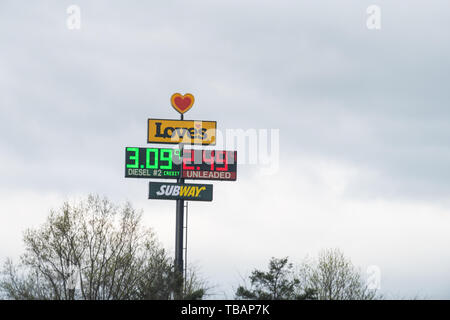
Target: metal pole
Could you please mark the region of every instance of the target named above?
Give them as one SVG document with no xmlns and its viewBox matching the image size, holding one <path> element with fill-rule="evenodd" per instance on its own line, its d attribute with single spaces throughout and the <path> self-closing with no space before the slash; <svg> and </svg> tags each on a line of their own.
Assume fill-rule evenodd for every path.
<svg viewBox="0 0 450 320">
<path fill-rule="evenodd" d="M 188 203 L 186 200 L 185 211 L 185 235 L 184 260 L 184 287 L 185 293 L 187 290 L 187 263 L 188 255 L 187 257 L 188 243 Z"/>
<path fill-rule="evenodd" d="M 183 283 L 183 244 L 184 210 L 184 200 L 176 200 L 176 220 L 175 259 L 175 269 L 178 274 L 180 278 L 180 284 L 178 285 L 177 292 L 175 296 L 179 299 L 183 298 L 182 297 Z M 179 183 L 184 183 L 184 179 L 182 177 L 182 167 L 181 165 L 180 175 L 177 181 Z M 180 143 L 180 157 L 183 158 L 183 145 L 184 144 Z M 183 120 L 183 114 L 181 114 L 181 120 Z"/>
<path fill-rule="evenodd" d="M 184 211 L 184 200 L 176 200 L 176 233 L 175 260 L 175 264 L 176 270 L 183 274 L 183 243 Z M 178 179 L 178 183 L 184 183 L 184 179 Z"/>
</svg>

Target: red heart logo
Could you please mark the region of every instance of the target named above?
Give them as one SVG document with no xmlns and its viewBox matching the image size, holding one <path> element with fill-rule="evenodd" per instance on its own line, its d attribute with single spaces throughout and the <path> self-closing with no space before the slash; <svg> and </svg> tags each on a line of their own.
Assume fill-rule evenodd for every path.
<svg viewBox="0 0 450 320">
<path fill-rule="evenodd" d="M 171 103 L 174 109 L 175 108 L 179 113 L 183 114 L 189 110 L 193 105 L 194 101 L 195 100 L 193 95 L 188 93 L 184 95 L 181 95 L 180 93 L 176 93 L 172 95 L 171 99 Z"/>
</svg>

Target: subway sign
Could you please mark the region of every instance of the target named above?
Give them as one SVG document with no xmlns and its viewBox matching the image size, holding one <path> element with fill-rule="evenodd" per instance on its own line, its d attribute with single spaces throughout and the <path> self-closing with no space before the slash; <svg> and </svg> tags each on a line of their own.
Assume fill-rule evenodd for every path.
<svg viewBox="0 0 450 320">
<path fill-rule="evenodd" d="M 212 201 L 213 197 L 213 185 L 205 184 L 184 184 L 172 183 L 150 182 L 149 185 L 149 199 L 179 200 L 200 201 Z"/>
<path fill-rule="evenodd" d="M 148 134 L 147 143 L 156 143 L 177 144 L 181 143 L 190 144 L 215 145 L 216 141 L 216 121 L 194 121 L 176 120 L 154 119 L 148 119 Z"/>
</svg>

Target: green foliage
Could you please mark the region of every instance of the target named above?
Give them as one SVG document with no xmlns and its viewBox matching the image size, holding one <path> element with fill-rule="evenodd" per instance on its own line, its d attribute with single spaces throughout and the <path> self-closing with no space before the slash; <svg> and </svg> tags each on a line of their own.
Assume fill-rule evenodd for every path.
<svg viewBox="0 0 450 320">
<path fill-rule="evenodd" d="M 315 294 L 314 290 L 307 289 L 303 293 L 299 294 L 297 293 L 297 289 L 300 283 L 300 280 L 294 276 L 293 267 L 292 263 L 288 263 L 288 257 L 280 259 L 272 258 L 269 263 L 269 270 L 266 272 L 258 270 L 254 270 L 249 278 L 251 286 L 248 288 L 244 286 L 239 286 L 236 292 L 236 298 L 239 299 L 266 300 L 296 300 L 315 299 Z"/>
</svg>

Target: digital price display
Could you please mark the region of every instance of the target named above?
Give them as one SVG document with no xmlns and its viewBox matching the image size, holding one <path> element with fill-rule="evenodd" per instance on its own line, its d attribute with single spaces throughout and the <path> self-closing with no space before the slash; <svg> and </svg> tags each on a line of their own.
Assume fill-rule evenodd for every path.
<svg viewBox="0 0 450 320">
<path fill-rule="evenodd" d="M 184 150 L 183 154 L 182 169 L 182 178 L 190 179 L 213 180 L 222 180 L 235 181 L 237 177 L 237 151 L 201 150 L 190 149 L 192 150 Z"/>
<path fill-rule="evenodd" d="M 235 181 L 237 177 L 236 169 L 237 167 L 237 151 L 184 149 L 182 158 L 179 149 L 163 148 L 149 148 L 127 147 L 125 151 L 125 177 L 130 178 L 151 178 L 174 179 L 182 178 L 196 180 L 212 180 Z"/>
<path fill-rule="evenodd" d="M 180 174 L 181 162 L 180 152 L 178 149 L 164 148 L 149 148 L 127 147 L 125 154 L 125 177 L 136 178 L 167 178 L 174 179 L 179 178 Z"/>
</svg>

